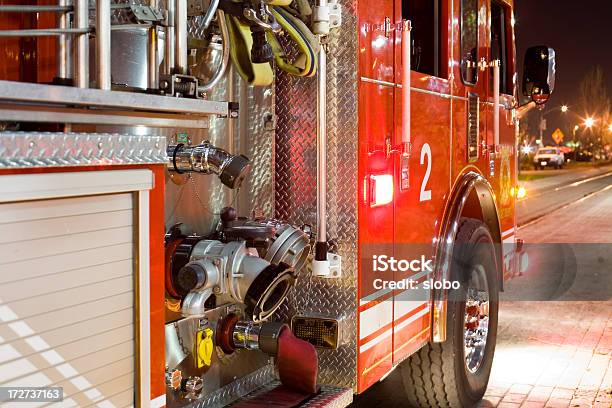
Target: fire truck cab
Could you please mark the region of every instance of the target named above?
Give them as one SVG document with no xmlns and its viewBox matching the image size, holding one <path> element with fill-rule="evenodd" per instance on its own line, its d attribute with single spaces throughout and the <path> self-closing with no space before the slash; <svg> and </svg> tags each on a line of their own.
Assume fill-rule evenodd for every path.
<svg viewBox="0 0 612 408">
<path fill-rule="evenodd" d="M 543 45 L 527 50 L 522 88 L 519 93 L 512 0 L 264 0 L 35 0 L 0 4 L 0 40 L 4 54 L 0 66 L 0 255 L 0 386 L 60 389 L 61 398 L 51 393 L 42 400 L 63 406 L 150 407 L 343 406 L 396 369 L 401 370 L 407 402 L 415 406 L 472 406 L 485 394 L 494 354 L 499 294 L 506 280 L 519 273 L 522 242 L 516 238 L 517 144 L 518 117 L 523 110 L 544 105 L 555 87 L 555 51 Z M 521 106 L 521 92 L 530 102 Z"/>
</svg>

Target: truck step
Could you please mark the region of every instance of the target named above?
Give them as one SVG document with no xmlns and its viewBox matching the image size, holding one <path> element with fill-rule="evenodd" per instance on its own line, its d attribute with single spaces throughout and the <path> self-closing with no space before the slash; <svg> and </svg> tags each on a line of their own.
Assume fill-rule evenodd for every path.
<svg viewBox="0 0 612 408">
<path fill-rule="evenodd" d="M 281 383 L 277 381 L 272 381 L 248 394 L 230 405 L 228 407 L 276 407 L 324 408 L 343 408 L 351 404 L 353 400 L 353 390 L 349 388 L 342 388 L 326 385 L 322 385 L 319 392 L 311 397 L 304 400 L 301 403 L 293 404 L 289 402 L 290 398 L 275 399 L 274 396 L 279 394 L 274 392 L 277 388 L 281 387 Z"/>
</svg>

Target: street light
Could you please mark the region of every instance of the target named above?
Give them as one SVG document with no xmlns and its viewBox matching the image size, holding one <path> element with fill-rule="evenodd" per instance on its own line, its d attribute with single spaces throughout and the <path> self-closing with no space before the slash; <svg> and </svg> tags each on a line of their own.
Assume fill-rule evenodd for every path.
<svg viewBox="0 0 612 408">
<path fill-rule="evenodd" d="M 612 132 L 612 124 L 610 124 L 608 128 L 609 131 Z"/>
<path fill-rule="evenodd" d="M 592 128 L 596 121 L 594 118 L 590 117 L 589 117 L 585 119 L 584 124 L 587 128 Z"/>
<path fill-rule="evenodd" d="M 561 111 L 564 113 L 568 112 L 569 108 L 567 105 L 563 105 L 561 108 Z"/>
</svg>

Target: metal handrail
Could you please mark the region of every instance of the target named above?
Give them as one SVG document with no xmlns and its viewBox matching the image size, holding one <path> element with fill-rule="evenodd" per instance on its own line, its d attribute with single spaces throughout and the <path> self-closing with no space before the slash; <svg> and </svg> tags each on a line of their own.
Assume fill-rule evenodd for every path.
<svg viewBox="0 0 612 408">
<path fill-rule="evenodd" d="M 29 37 L 52 36 L 75 35 L 87 34 L 92 31 L 90 29 L 80 28 L 49 28 L 45 29 L 33 29 L 11 30 L 0 30 L 0 37 Z"/>
<path fill-rule="evenodd" d="M 53 12 L 64 13 L 71 12 L 74 8 L 71 6 L 47 5 L 0 5 L 0 12 L 7 12 L 24 13 L 28 12 L 32 13 L 41 12 Z"/>
</svg>

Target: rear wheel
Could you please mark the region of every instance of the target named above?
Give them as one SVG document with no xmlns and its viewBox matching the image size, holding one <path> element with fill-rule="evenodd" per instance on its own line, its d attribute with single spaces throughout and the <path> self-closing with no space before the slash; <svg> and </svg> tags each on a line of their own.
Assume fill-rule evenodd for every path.
<svg viewBox="0 0 612 408">
<path fill-rule="evenodd" d="M 452 279 L 461 282 L 460 289 L 449 293 L 447 311 L 447 340 L 443 343 L 430 343 L 424 347 L 400 365 L 400 369 L 408 401 L 415 407 L 471 407 L 482 398 L 487 388 L 493 360 L 497 331 L 499 287 L 497 271 L 496 252 L 491 235 L 485 224 L 478 220 L 466 218 L 461 221 L 453 253 Z"/>
</svg>

